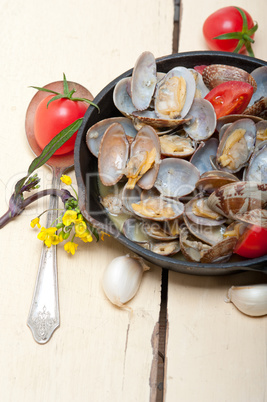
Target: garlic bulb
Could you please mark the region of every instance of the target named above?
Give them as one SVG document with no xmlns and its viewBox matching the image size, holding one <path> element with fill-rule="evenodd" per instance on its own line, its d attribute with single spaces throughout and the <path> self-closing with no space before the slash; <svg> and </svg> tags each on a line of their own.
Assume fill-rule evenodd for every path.
<svg viewBox="0 0 267 402">
<path fill-rule="evenodd" d="M 124 307 L 124 303 L 126 303 L 135 296 L 138 290 L 142 280 L 143 272 L 149 269 L 149 268 L 140 257 L 131 257 L 128 255 L 124 256 L 120 256 L 114 259 L 109 263 L 104 272 L 102 283 L 103 289 L 106 295 L 111 302 L 119 307 Z"/>
<path fill-rule="evenodd" d="M 267 284 L 256 284 L 258 285 L 238 286 L 232 286 L 228 291 L 226 302 L 231 302 L 242 312 L 247 315 L 252 316 L 262 316 L 267 314 Z"/>
</svg>

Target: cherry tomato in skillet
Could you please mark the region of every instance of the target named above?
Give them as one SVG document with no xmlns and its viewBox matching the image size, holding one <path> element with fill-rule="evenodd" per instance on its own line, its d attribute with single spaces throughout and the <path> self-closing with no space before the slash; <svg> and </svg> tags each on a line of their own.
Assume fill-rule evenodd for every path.
<svg viewBox="0 0 267 402">
<path fill-rule="evenodd" d="M 223 116 L 231 114 L 238 114 L 243 113 L 247 106 L 253 94 L 253 87 L 249 84 L 245 82 L 237 81 L 229 81 L 218 85 L 211 90 L 205 97 L 214 107 L 217 119 Z"/>
<path fill-rule="evenodd" d="M 49 95 L 41 101 L 37 108 L 35 115 L 34 127 L 35 137 L 37 142 L 41 149 L 42 149 L 60 132 L 76 120 L 83 117 L 88 107 L 84 102 L 71 100 L 64 98 L 54 100 L 47 106 L 47 104 L 55 95 Z M 60 155 L 71 152 L 73 151 L 77 132 L 72 135 L 72 137 L 55 152 L 55 155 Z"/>
<path fill-rule="evenodd" d="M 203 34 L 208 46 L 211 50 L 215 50 L 240 53 L 245 51 L 247 49 L 249 55 L 254 56 L 251 45 L 254 42 L 253 37 L 259 25 L 255 24 L 250 14 L 246 11 L 238 7 L 230 6 L 217 10 L 206 19 L 203 25 Z"/>
<path fill-rule="evenodd" d="M 267 229 L 254 225 L 250 225 L 245 231 L 238 241 L 235 248 L 234 253 L 247 258 L 255 258 L 263 256 L 267 253 Z"/>
</svg>

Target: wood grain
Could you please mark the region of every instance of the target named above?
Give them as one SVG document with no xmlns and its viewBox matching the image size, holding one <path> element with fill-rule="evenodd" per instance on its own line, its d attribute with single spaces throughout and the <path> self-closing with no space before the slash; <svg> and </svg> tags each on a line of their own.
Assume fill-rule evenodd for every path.
<svg viewBox="0 0 267 402">
<path fill-rule="evenodd" d="M 266 380 L 267 374 L 266 365 L 267 317 L 256 318 L 248 317 L 237 310 L 233 304 L 224 302 L 228 289 L 233 285 L 237 285 L 266 282 L 266 275 L 262 274 L 245 273 L 222 277 L 204 277 L 185 275 L 169 272 L 167 316 L 168 320 L 168 327 L 165 362 L 165 402 L 181 401 L 186 402 L 248 402 L 253 401 L 258 402 L 266 400 Z M 198 3 L 194 0 L 181 1 L 179 52 L 198 50 L 208 50 L 202 35 L 202 25 L 204 21 L 211 13 L 224 6 L 233 5 L 231 1 L 225 0 L 217 0 L 213 2 L 205 0 Z M 259 24 L 259 28 L 255 36 L 255 43 L 253 47 L 256 57 L 267 60 L 265 15 L 267 11 L 267 3 L 263 0 L 257 0 L 253 3 L 247 0 L 240 0 L 237 5 L 247 10 Z"/>
<path fill-rule="evenodd" d="M 138 294 L 130 303 L 134 313 L 130 318 L 127 311 L 120 310 L 109 303 L 102 290 L 101 281 L 104 268 L 113 258 L 129 252 L 113 239 L 106 238 L 104 242 L 79 245 L 78 251 L 74 257 L 68 255 L 58 245 L 59 290 L 61 325 L 47 344 L 41 345 L 35 343 L 26 322 L 33 292 L 41 247 L 35 230 L 30 228 L 30 221 L 46 208 L 46 200 L 41 200 L 0 231 L 1 257 L 0 286 L 0 400 L 11 402 L 59 401 L 74 402 L 148 401 L 155 396 L 155 373 L 152 368 L 157 356 L 157 324 L 159 317 L 161 282 L 161 269 L 154 266 L 145 275 Z M 0 42 L 1 62 L 0 70 L 2 95 L 0 99 L 1 121 L 0 144 L 1 148 L 0 169 L 0 212 L 4 213 L 14 185 L 26 172 L 33 156 L 27 144 L 24 127 L 24 120 L 28 104 L 35 93 L 29 85 L 42 86 L 54 81 L 61 80 L 64 72 L 69 80 L 79 82 L 95 95 L 108 83 L 123 72 L 132 67 L 141 51 L 150 50 L 158 57 L 172 53 L 173 4 L 171 0 L 125 1 L 121 0 L 107 1 L 103 0 L 39 1 L 34 0 L 10 2 L 3 0 L 0 4 L 0 10 L 2 18 Z M 51 184 L 51 172 L 45 167 L 39 170 L 43 189 Z M 72 171 L 71 176 L 75 182 L 75 177 Z"/>
</svg>

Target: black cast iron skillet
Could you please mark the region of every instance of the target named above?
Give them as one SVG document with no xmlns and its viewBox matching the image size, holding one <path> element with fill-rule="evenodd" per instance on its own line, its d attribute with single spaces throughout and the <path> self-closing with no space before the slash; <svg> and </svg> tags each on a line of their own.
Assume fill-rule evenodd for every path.
<svg viewBox="0 0 267 402">
<path fill-rule="evenodd" d="M 120 113 L 113 104 L 113 90 L 116 83 L 121 79 L 132 75 L 132 69 L 118 77 L 104 88 L 93 101 L 100 106 L 100 114 L 95 108 L 90 107 L 86 113 L 84 118 L 83 123 L 78 132 L 75 146 L 74 159 L 75 172 L 78 186 L 80 208 L 86 219 L 99 229 L 111 235 L 124 245 L 129 249 L 149 261 L 166 269 L 172 270 L 177 272 L 196 275 L 221 275 L 233 273 L 246 270 L 260 271 L 267 272 L 267 255 L 256 259 L 246 259 L 235 256 L 234 259 L 226 263 L 208 264 L 194 263 L 169 257 L 160 256 L 132 242 L 117 230 L 108 217 L 99 200 L 99 192 L 97 178 L 97 160 L 89 151 L 86 144 L 86 134 L 88 129 L 97 122 L 103 119 L 122 115 Z M 232 65 L 243 69 L 250 72 L 256 68 L 267 64 L 265 61 L 246 56 L 223 52 L 199 51 L 195 52 L 189 52 L 171 55 L 157 59 L 157 71 L 165 73 L 176 66 L 183 66 L 188 68 L 192 68 L 196 65 L 221 64 Z"/>
</svg>

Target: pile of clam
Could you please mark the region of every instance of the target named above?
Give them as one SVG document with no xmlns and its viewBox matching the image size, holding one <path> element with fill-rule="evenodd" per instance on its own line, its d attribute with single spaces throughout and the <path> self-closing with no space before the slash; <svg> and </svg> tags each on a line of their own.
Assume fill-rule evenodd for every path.
<svg viewBox="0 0 267 402">
<path fill-rule="evenodd" d="M 108 189 L 107 195 L 101 197 L 101 203 L 111 217 L 123 217 L 122 231 L 127 238 L 154 252 L 165 256 L 180 253 L 188 260 L 202 263 L 221 262 L 229 260 L 235 248 L 238 238 L 250 223 L 267 227 L 267 125 L 266 117 L 267 77 L 267 66 L 257 68 L 250 74 L 241 69 L 223 65 L 206 66 L 201 75 L 197 70 L 178 66 L 166 73 L 157 72 L 155 57 L 149 52 L 143 52 L 137 61 L 131 77 L 120 80 L 115 86 L 113 96 L 114 103 L 122 116 L 103 120 L 89 128 L 86 139 L 88 148 L 98 159 L 99 177 L 103 186 Z M 254 87 L 254 93 L 243 114 L 225 116 L 217 119 L 213 106 L 205 97 L 211 89 L 225 81 L 245 81 Z"/>
</svg>

